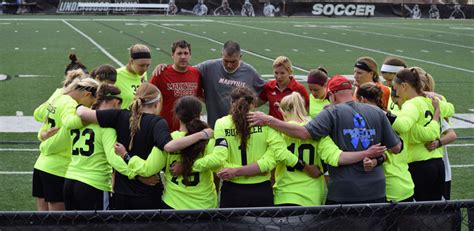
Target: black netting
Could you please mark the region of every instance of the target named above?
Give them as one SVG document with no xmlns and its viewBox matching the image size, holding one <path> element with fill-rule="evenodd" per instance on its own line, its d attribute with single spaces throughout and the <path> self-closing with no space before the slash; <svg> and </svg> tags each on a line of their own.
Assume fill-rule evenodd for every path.
<svg viewBox="0 0 474 231">
<path fill-rule="evenodd" d="M 167 210 L 117 211 L 84 211 L 62 212 L 0 212 L 0 230 L 187 230 L 221 230 L 225 231 L 238 230 L 425 230 L 429 231 L 442 230 L 474 230 L 474 201 L 464 201 L 434 202 L 388 204 L 333 205 L 329 206 L 305 207 L 279 207 L 257 208 L 218 209 L 206 210 L 185 210 L 181 211 Z"/>
</svg>

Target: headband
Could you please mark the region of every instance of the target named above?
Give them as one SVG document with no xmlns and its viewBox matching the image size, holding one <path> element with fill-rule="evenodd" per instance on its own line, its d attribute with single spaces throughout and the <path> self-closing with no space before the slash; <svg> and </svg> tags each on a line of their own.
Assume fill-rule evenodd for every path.
<svg viewBox="0 0 474 231">
<path fill-rule="evenodd" d="M 152 99 L 147 101 L 143 100 L 144 101 L 143 104 L 150 104 L 154 103 L 158 101 L 160 101 L 161 97 L 161 95 L 158 95 L 158 96 Z"/>
<path fill-rule="evenodd" d="M 150 52 L 137 52 L 135 53 L 131 53 L 131 58 L 134 59 L 151 59 L 151 56 Z"/>
<path fill-rule="evenodd" d="M 401 70 L 405 68 L 402 66 L 397 66 L 393 65 L 383 64 L 381 68 L 381 72 L 396 73 Z"/>
<path fill-rule="evenodd" d="M 356 67 L 360 69 L 364 70 L 368 72 L 372 72 L 371 68 L 366 64 L 367 63 L 362 62 L 359 61 L 355 63 L 354 67 Z"/>
<path fill-rule="evenodd" d="M 107 97 L 111 97 L 109 96 L 118 97 L 121 95 L 119 94 L 108 93 L 104 96 Z"/>
<path fill-rule="evenodd" d="M 97 89 L 96 87 L 86 86 L 81 86 L 79 85 L 75 88 L 78 90 L 82 90 L 80 91 L 84 90 L 90 92 L 93 97 L 96 97 L 96 93 Z"/>
</svg>

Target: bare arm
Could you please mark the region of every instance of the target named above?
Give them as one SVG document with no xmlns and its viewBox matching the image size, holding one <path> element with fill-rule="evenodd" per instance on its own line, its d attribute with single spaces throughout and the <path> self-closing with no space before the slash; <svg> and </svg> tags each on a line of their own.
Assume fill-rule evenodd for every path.
<svg viewBox="0 0 474 231">
<path fill-rule="evenodd" d="M 457 139 L 457 135 L 454 130 L 450 128 L 443 133 L 441 138 L 433 141 L 425 145 L 428 150 L 431 151 L 440 147 L 444 145 L 446 145 L 453 142 Z"/>
<path fill-rule="evenodd" d="M 340 165 L 349 165 L 364 160 L 364 158 L 374 158 L 378 157 L 382 155 L 386 149 L 386 147 L 379 144 L 377 144 L 369 147 L 369 149 L 363 151 L 351 152 L 342 152 L 340 155 L 338 163 Z"/>
<path fill-rule="evenodd" d="M 225 168 L 218 172 L 217 175 L 220 178 L 224 180 L 230 180 L 235 177 L 240 176 L 252 176 L 257 175 L 262 173 L 257 163 L 252 163 L 252 164 L 244 166 L 237 168 Z M 319 167 L 315 165 L 305 165 L 303 171 L 311 177 L 316 178 L 322 175 L 323 174 Z"/>
<path fill-rule="evenodd" d="M 400 143 L 389 149 L 388 149 L 391 153 L 396 154 L 400 153 L 402 150 L 402 144 L 400 141 Z"/>
<path fill-rule="evenodd" d="M 266 125 L 271 127 L 287 135 L 295 138 L 304 139 L 310 139 L 312 138 L 310 134 L 305 127 L 294 124 L 291 124 L 274 118 L 274 117 L 267 115 L 262 112 L 256 111 L 258 112 L 250 112 L 247 116 L 248 121 L 251 123 L 251 126 L 258 125 Z"/>
<path fill-rule="evenodd" d="M 76 113 L 81 119 L 83 121 L 91 123 L 95 123 L 99 122 L 97 120 L 96 111 L 91 109 L 84 106 L 80 106 L 76 109 Z"/>
<path fill-rule="evenodd" d="M 167 153 L 175 152 L 179 151 L 199 141 L 205 139 L 210 139 L 213 135 L 213 130 L 209 128 L 205 129 L 204 129 L 200 132 L 195 133 L 191 135 L 185 136 L 181 138 L 177 139 L 175 139 L 167 143 L 164 147 L 164 151 L 169 152 Z"/>
<path fill-rule="evenodd" d="M 158 64 L 154 69 L 152 73 L 152 76 L 156 76 L 160 74 L 161 74 L 161 73 L 165 68 L 168 65 L 166 64 Z"/>
<path fill-rule="evenodd" d="M 452 129 L 447 129 L 443 134 L 443 135 L 440 140 L 443 146 L 444 145 L 449 144 L 453 142 L 457 139 L 457 135 L 455 131 Z"/>
</svg>

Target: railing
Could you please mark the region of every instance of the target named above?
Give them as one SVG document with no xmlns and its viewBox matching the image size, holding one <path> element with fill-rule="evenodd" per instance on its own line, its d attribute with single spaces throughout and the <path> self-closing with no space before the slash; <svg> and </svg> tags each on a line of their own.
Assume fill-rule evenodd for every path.
<svg viewBox="0 0 474 231">
<path fill-rule="evenodd" d="M 196 210 L 180 210 L 110 211 L 81 211 L 59 212 L 0 212 L 0 230 L 31 230 L 38 229 L 45 230 L 49 229 L 100 230 L 118 229 L 123 230 L 217 230 L 341 230 L 474 230 L 474 200 L 456 201 L 418 202 L 391 204 L 387 203 L 379 204 L 340 205 L 309 207 L 275 207 Z"/>
</svg>

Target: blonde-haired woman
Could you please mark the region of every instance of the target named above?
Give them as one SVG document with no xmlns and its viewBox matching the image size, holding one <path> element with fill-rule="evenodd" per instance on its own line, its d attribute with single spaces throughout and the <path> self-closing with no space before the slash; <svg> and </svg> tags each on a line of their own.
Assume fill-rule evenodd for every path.
<svg viewBox="0 0 474 231">
<path fill-rule="evenodd" d="M 320 205 L 324 204 L 326 193 L 326 185 L 324 177 L 319 177 L 315 178 L 311 177 L 305 173 L 279 163 L 276 168 L 275 175 L 275 183 L 273 187 L 275 205 L 288 205 L 311 206 Z M 322 171 L 321 155 L 324 151 L 328 156 L 330 151 L 338 155 L 341 152 L 331 139 L 327 137 L 317 141 L 310 139 L 304 140 L 284 135 L 288 150 L 310 165 L 315 165 Z M 303 99 L 299 93 L 295 92 L 283 98 L 280 103 L 280 109 L 286 122 L 303 126 L 309 121 L 307 115 Z"/>
<path fill-rule="evenodd" d="M 48 110 L 48 105 L 55 101 L 59 96 L 63 95 L 64 89 L 76 79 L 80 79 L 87 78 L 88 74 L 84 70 L 80 68 L 74 69 L 67 69 L 71 67 L 68 66 L 65 73 L 64 79 L 62 83 L 62 87 L 56 89 L 53 93 L 48 99 L 48 100 L 43 103 L 35 109 L 34 114 L 33 114 L 36 121 L 44 123 L 40 129 L 37 136 L 38 140 L 42 141 L 53 135 L 57 132 L 58 128 L 51 128 L 48 124 L 47 118 Z M 76 56 L 71 54 L 70 57 L 72 56 L 74 57 Z"/>
<path fill-rule="evenodd" d="M 264 86 L 262 91 L 259 96 L 259 105 L 261 105 L 268 101 L 269 103 L 269 115 L 270 115 L 283 121 L 283 117 L 279 109 L 279 103 L 283 97 L 288 95 L 295 91 L 300 93 L 305 100 L 305 107 L 308 108 L 309 106 L 309 96 L 307 91 L 303 85 L 296 81 L 296 79 L 292 76 L 293 74 L 292 63 L 287 57 L 283 56 L 279 56 L 274 60 L 273 65 L 273 70 L 275 79 L 267 82 Z"/>
<path fill-rule="evenodd" d="M 143 159 L 146 159 L 154 147 L 167 152 L 176 152 L 202 139 L 209 139 L 212 135 L 212 129 L 206 129 L 188 136 L 178 139 L 172 140 L 166 121 L 158 116 L 161 108 L 161 94 L 158 88 L 151 84 L 145 82 L 140 85 L 134 98 L 130 111 L 125 109 L 115 109 L 95 111 L 89 109 L 85 107 L 79 107 L 76 112 L 82 119 L 88 122 L 98 123 L 102 127 L 109 127 L 114 128 L 117 132 L 117 142 L 123 144 L 127 149 L 127 153 L 125 156 L 126 163 L 132 156 L 137 155 Z M 163 189 L 160 184 L 149 185 L 120 174 L 116 173 L 113 198 L 114 209 L 158 209 L 162 207 L 161 196 Z"/>
<path fill-rule="evenodd" d="M 91 106 L 95 100 L 97 90 L 99 85 L 95 80 L 88 78 L 83 79 L 75 78 L 63 91 L 64 93 L 48 103 L 45 119 L 47 122 L 45 129 L 49 130 L 53 129 L 57 130 L 54 134 L 47 137 L 43 137 L 43 141 L 40 145 L 40 154 L 34 166 L 33 177 L 33 191 L 32 195 L 37 198 L 37 207 L 39 211 L 64 210 L 64 206 L 63 189 L 66 171 L 71 159 L 72 139 L 70 133 L 71 129 L 79 128 L 83 126 L 81 120 L 75 113 L 76 107 L 80 104 L 87 106 Z"/>
<path fill-rule="evenodd" d="M 132 103 L 135 94 L 137 90 L 141 83 L 146 81 L 147 79 L 146 71 L 148 70 L 151 64 L 151 53 L 150 49 L 146 46 L 142 44 L 135 44 L 129 48 L 129 54 L 130 56 L 127 65 L 123 67 L 117 69 L 117 80 L 115 84 L 121 91 L 121 95 L 123 100 L 122 105 L 122 109 L 128 109 Z"/>
</svg>

